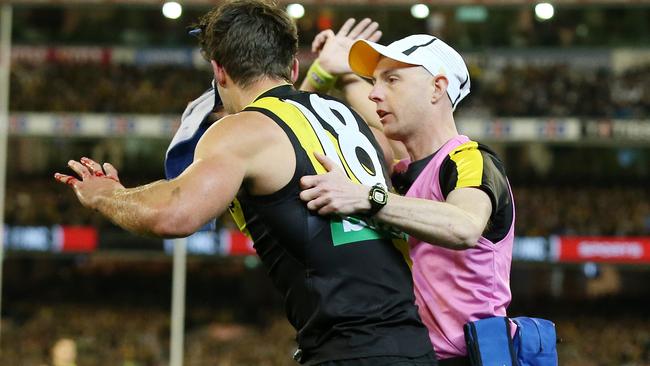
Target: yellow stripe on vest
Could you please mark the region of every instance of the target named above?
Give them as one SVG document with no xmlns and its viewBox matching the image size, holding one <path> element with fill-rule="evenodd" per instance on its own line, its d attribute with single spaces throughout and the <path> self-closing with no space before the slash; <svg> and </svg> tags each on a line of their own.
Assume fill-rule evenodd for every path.
<svg viewBox="0 0 650 366">
<path fill-rule="evenodd" d="M 228 208 L 229 211 L 240 231 L 248 237 L 252 239 L 252 237 L 247 227 L 246 222 L 240 202 L 235 198 Z"/>
<path fill-rule="evenodd" d="M 458 177 L 455 188 L 472 187 L 478 187 L 482 184 L 483 168 L 483 158 L 481 153 L 478 149 L 478 142 L 471 141 L 459 146 L 450 152 L 449 156 L 456 165 L 457 173 Z"/>
<path fill-rule="evenodd" d="M 289 103 L 284 102 L 274 97 L 265 97 L 250 104 L 249 107 L 255 107 L 265 109 L 273 113 L 289 126 L 299 140 L 317 174 L 322 174 L 327 172 L 326 170 L 314 156 L 314 152 L 324 153 L 323 149 L 319 140 L 311 125 L 298 108 Z"/>
<path fill-rule="evenodd" d="M 269 110 L 277 116 L 290 127 L 300 142 L 307 154 L 313 167 L 318 174 L 326 173 L 326 170 L 315 157 L 313 153 L 315 151 L 324 154 L 322 147 L 308 120 L 303 115 L 295 106 L 281 101 L 277 98 L 273 97 L 265 97 L 250 104 L 249 106 Z M 250 237 L 250 234 L 246 226 L 246 220 L 239 202 L 236 198 L 229 208 L 230 213 L 241 232 Z"/>
<path fill-rule="evenodd" d="M 341 150 L 339 142 L 329 131 L 325 130 L 325 133 L 328 137 L 332 143 L 332 144 L 335 148 L 340 160 L 343 164 L 346 172 L 349 178 L 354 182 L 358 184 L 361 184 L 360 180 L 359 180 L 349 167 L 347 162 L 342 153 Z"/>
</svg>

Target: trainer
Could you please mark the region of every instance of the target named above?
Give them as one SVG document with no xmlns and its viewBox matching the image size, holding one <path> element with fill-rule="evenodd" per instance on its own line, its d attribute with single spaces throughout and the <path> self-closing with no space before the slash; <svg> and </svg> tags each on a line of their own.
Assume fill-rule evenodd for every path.
<svg viewBox="0 0 650 366">
<path fill-rule="evenodd" d="M 343 366 L 348 365 L 433 365 L 436 359 L 415 303 L 411 274 L 403 253 L 398 250 L 392 238 L 380 232 L 337 218 L 326 218 L 310 212 L 299 198 L 301 176 L 326 172 L 314 157 L 314 152 L 324 154 L 345 169 L 347 176 L 363 185 L 387 184 L 387 174 L 381 149 L 364 121 L 346 105 L 336 99 L 297 91 L 291 85 L 298 73 L 296 27 L 285 12 L 262 1 L 242 0 L 226 3 L 201 18 L 199 39 L 204 53 L 211 63 L 217 88 L 228 116 L 209 127 L 198 142 L 192 164 L 177 178 L 128 189 L 120 185 L 115 167 L 84 158 L 68 163 L 81 179 L 58 173 L 54 178 L 70 185 L 83 205 L 99 211 L 121 227 L 138 234 L 171 237 L 187 236 L 229 208 L 242 230 L 251 236 L 274 284 L 283 295 L 288 319 L 297 331 L 298 350 L 293 358 L 307 365 Z"/>
<path fill-rule="evenodd" d="M 330 172 L 323 175 L 303 177 L 301 198 L 308 203 L 308 207 L 324 215 L 335 214 L 342 215 L 363 214 L 378 225 L 389 225 L 408 233 L 416 298 L 421 316 L 428 328 L 431 341 L 443 365 L 469 365 L 462 327 L 466 322 L 498 315 L 503 317 L 512 298 L 509 285 L 515 214 L 514 202 L 503 164 L 491 149 L 457 133 L 453 113 L 459 102 L 469 94 L 470 80 L 466 65 L 458 53 L 438 38 L 428 35 L 413 35 L 386 46 L 366 41 L 355 41 L 350 51 L 349 60 L 351 68 L 356 74 L 372 80 L 373 86 L 368 98 L 376 103 L 376 109 L 386 137 L 403 142 L 410 156 L 393 167 L 393 184 L 400 195 L 387 192 L 380 186 L 354 184 L 343 175 L 342 171 L 324 157 L 317 156 Z"/>
</svg>

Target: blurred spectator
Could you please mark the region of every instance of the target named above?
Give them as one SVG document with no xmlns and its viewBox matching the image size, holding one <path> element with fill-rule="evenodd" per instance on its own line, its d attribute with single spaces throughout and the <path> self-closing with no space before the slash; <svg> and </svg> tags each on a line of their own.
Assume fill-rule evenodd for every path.
<svg viewBox="0 0 650 366">
<path fill-rule="evenodd" d="M 51 354 L 52 360 L 52 366 L 76 366 L 77 350 L 75 341 L 71 339 L 67 338 L 62 338 L 57 341 L 52 348 Z"/>
</svg>

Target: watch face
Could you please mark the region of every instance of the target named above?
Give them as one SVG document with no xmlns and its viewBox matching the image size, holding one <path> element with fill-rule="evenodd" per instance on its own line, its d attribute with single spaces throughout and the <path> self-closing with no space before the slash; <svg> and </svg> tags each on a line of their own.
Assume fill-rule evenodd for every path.
<svg viewBox="0 0 650 366">
<path fill-rule="evenodd" d="M 377 189 L 375 191 L 374 189 L 372 196 L 374 201 L 381 204 L 385 204 L 387 197 L 386 198 L 386 193 L 381 190 Z"/>
</svg>

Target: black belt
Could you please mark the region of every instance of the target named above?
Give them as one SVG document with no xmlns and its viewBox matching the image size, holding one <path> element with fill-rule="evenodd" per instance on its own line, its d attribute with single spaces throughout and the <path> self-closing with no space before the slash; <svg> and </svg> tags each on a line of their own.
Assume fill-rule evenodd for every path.
<svg viewBox="0 0 650 366">
<path fill-rule="evenodd" d="M 460 356 L 462 357 L 456 357 L 440 360 L 438 360 L 438 365 L 441 366 L 471 366 L 470 362 L 469 357 L 465 356 Z"/>
</svg>

